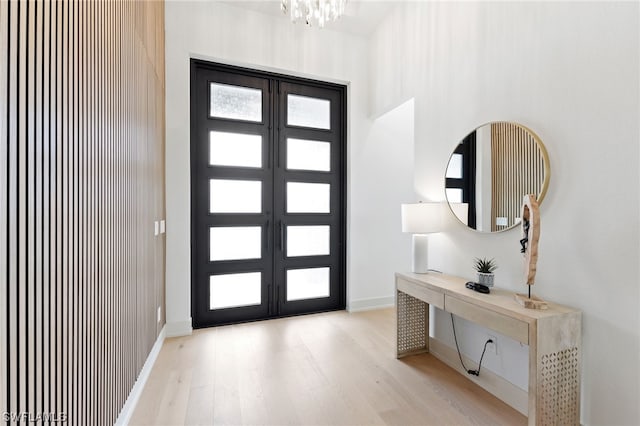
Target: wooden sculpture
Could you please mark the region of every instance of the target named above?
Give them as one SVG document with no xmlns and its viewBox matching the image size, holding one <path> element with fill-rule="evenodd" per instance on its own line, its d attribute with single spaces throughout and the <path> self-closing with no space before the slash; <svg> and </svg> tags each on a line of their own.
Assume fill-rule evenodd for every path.
<svg viewBox="0 0 640 426">
<path fill-rule="evenodd" d="M 524 256 L 524 278 L 525 282 L 528 286 L 528 295 L 516 294 L 516 300 L 526 308 L 535 309 L 547 309 L 547 302 L 531 295 L 531 287 L 535 282 L 538 254 L 538 244 L 540 233 L 540 224 L 539 209 L 536 194 L 528 194 L 524 196 L 520 214 L 521 220 L 522 239 L 520 240 L 521 248 L 521 252 Z"/>
</svg>

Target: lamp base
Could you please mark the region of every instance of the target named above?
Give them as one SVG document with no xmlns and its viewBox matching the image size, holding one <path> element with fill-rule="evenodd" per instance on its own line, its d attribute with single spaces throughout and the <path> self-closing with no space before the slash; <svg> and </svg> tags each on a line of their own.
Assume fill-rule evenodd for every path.
<svg viewBox="0 0 640 426">
<path fill-rule="evenodd" d="M 428 240 L 427 235 L 423 234 L 413 234 L 412 237 L 412 272 L 417 273 L 427 273 L 429 269 L 428 268 Z"/>
</svg>

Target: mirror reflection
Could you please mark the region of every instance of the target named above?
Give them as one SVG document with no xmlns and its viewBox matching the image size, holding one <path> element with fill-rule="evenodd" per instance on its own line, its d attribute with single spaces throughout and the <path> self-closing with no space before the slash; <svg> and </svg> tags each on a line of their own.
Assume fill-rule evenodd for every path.
<svg viewBox="0 0 640 426">
<path fill-rule="evenodd" d="M 549 177 L 549 161 L 545 147 L 534 132 L 519 124 L 507 122 L 492 122 L 479 127 L 466 136 L 457 146 L 449 159 L 445 179 L 446 198 L 453 213 L 458 219 L 469 227 L 481 232 L 498 232 L 512 228 L 520 222 L 520 207 L 525 194 L 536 194 L 540 204 L 547 190 Z"/>
</svg>

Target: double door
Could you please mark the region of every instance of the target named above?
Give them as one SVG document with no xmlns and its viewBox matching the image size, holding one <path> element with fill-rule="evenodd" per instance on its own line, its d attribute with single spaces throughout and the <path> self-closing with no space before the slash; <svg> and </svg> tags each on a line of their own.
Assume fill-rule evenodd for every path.
<svg viewBox="0 0 640 426">
<path fill-rule="evenodd" d="M 345 87 L 192 60 L 191 68 L 191 213 L 192 314 L 194 327 L 199 327 L 338 309 L 345 307 L 345 162 Z"/>
</svg>

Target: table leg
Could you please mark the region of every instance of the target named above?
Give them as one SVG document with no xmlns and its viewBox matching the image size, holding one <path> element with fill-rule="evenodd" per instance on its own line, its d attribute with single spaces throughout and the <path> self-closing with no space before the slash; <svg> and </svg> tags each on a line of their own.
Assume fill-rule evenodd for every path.
<svg viewBox="0 0 640 426">
<path fill-rule="evenodd" d="M 396 298 L 397 312 L 397 358 L 413 354 L 428 352 L 429 314 L 429 305 L 424 302 L 401 291 L 397 290 Z"/>
</svg>

